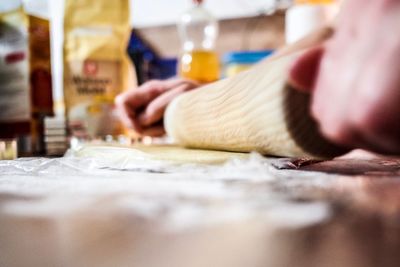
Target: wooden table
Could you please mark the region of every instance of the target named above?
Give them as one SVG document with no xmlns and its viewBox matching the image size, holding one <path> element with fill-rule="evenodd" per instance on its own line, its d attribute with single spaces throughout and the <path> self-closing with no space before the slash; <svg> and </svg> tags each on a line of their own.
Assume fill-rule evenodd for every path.
<svg viewBox="0 0 400 267">
<path fill-rule="evenodd" d="M 0 161 L 0 267 L 29 266 L 163 266 L 179 267 L 216 266 L 220 267 L 255 266 L 337 267 L 400 266 L 400 158 L 376 158 L 355 154 L 332 161 L 320 162 L 300 159 L 263 158 L 256 154 L 247 160 L 235 160 L 223 165 L 202 165 L 116 169 L 92 159 L 64 158 L 58 159 L 29 159 L 14 161 Z"/>
</svg>

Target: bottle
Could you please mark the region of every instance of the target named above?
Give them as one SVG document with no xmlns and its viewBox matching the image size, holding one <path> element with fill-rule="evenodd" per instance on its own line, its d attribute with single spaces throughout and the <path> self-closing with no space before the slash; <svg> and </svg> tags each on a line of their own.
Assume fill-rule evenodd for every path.
<svg viewBox="0 0 400 267">
<path fill-rule="evenodd" d="M 23 3 L 19 0 L 7 0 L 0 7 L 0 138 L 13 144 L 12 140 L 18 145 L 18 156 L 44 156 L 44 117 L 53 115 L 52 89 L 51 78 L 49 21 L 44 17 L 39 17 L 34 11 L 38 9 L 43 12 L 45 0 L 27 0 Z M 43 3 L 38 7 L 34 8 L 33 4 L 37 5 Z"/>
<path fill-rule="evenodd" d="M 286 17 L 285 28 L 286 41 L 288 44 L 293 43 L 315 30 L 319 28 L 332 22 L 336 16 L 338 12 L 339 8 L 338 0 L 295 0 L 294 5 L 287 10 Z"/>
<path fill-rule="evenodd" d="M 191 79 L 203 83 L 208 83 L 218 80 L 220 76 L 220 65 L 218 56 L 215 50 L 215 44 L 218 34 L 218 22 L 203 6 L 203 0 L 194 0 L 194 7 L 184 13 L 181 17 L 178 23 L 178 29 L 182 42 L 183 48 L 183 52 L 180 58 L 179 67 L 179 73 L 181 77 Z"/>
<path fill-rule="evenodd" d="M 30 146 L 31 114 L 31 105 L 29 79 L 29 60 L 28 25 L 27 18 L 23 10 L 21 0 L 2 0 L 0 7 L 0 139 L 18 141 L 18 149 L 20 155 L 28 155 Z"/>
<path fill-rule="evenodd" d="M 45 155 L 45 146 L 44 133 L 45 129 L 44 124 L 45 117 L 50 116 L 54 116 L 53 106 L 52 85 L 51 60 L 50 39 L 50 27 L 48 7 L 48 2 L 45 0 L 25 0 L 23 5 L 28 16 L 29 26 L 29 62 L 30 84 L 32 112 L 31 117 L 31 134 L 33 154 L 40 156 Z"/>
</svg>

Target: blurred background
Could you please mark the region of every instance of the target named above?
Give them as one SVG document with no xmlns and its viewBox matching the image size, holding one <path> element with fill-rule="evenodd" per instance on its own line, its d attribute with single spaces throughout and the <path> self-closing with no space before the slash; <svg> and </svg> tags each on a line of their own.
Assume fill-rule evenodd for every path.
<svg viewBox="0 0 400 267">
<path fill-rule="evenodd" d="M 177 76 L 194 80 L 200 83 L 206 83 L 229 77 L 246 70 L 287 43 L 291 43 L 332 20 L 336 15 L 340 2 L 335 0 L 122 0 L 112 2 L 105 0 L 64 0 L 60 1 L 40 0 L 2 0 L 0 4 L 0 59 L 4 61 L 0 68 L 0 123 L 0 146 L 3 151 L 15 151 L 9 155 L 62 155 L 75 139 L 84 140 L 102 139 L 114 140 L 119 136 L 138 136 L 122 129 L 114 115 L 113 101 L 116 95 L 126 90 L 134 88 L 152 79 L 166 79 Z"/>
</svg>

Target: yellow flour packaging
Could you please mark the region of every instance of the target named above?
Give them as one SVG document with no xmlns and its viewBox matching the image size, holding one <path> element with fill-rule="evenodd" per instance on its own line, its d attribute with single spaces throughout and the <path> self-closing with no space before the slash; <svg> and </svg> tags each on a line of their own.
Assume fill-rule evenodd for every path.
<svg viewBox="0 0 400 267">
<path fill-rule="evenodd" d="M 77 137 L 86 138 L 95 138 L 110 135 L 116 136 L 124 133 L 123 128 L 116 116 L 113 102 L 116 95 L 122 91 L 134 86 L 134 72 L 126 52 L 127 43 L 130 35 L 129 12 L 129 0 L 65 0 L 64 29 L 64 93 L 67 117 L 71 134 Z"/>
</svg>

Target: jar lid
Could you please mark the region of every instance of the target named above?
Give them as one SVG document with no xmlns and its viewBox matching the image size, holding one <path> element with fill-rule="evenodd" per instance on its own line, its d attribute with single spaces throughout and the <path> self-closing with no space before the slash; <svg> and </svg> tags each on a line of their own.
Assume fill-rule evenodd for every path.
<svg viewBox="0 0 400 267">
<path fill-rule="evenodd" d="M 231 63 L 238 64 L 254 64 L 271 55 L 274 51 L 275 50 L 264 50 L 260 51 L 242 51 L 232 52 L 224 54 L 223 59 L 223 63 L 226 64 L 233 64 Z"/>
<path fill-rule="evenodd" d="M 4 13 L 9 12 L 16 10 L 22 6 L 22 0 L 1 0 L 0 9 L 0 13 Z"/>
</svg>

